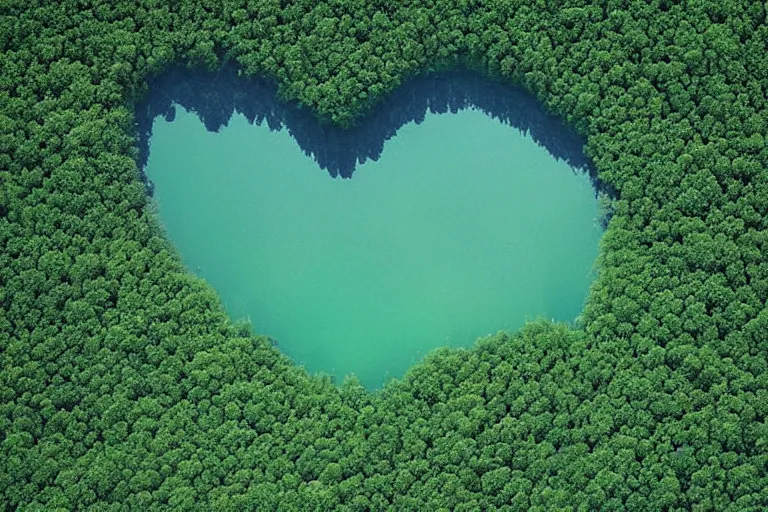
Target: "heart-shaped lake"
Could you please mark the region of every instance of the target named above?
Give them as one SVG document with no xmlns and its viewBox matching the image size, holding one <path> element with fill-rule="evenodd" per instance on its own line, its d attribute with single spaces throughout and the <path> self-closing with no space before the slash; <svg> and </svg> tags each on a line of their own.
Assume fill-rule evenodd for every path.
<svg viewBox="0 0 768 512">
<path fill-rule="evenodd" d="M 526 134 L 471 108 L 443 114 L 427 113 L 422 122 L 405 124 L 384 145 L 379 159 L 358 165 L 351 179 L 334 178 L 323 172 L 286 129 L 251 123 L 237 113 L 219 133 L 208 131 L 196 115 L 178 107 L 173 121 L 158 118 L 154 124 L 149 158 L 144 171 L 152 181 L 161 222 L 189 268 L 213 285 L 233 319 L 250 319 L 256 332 L 272 336 L 286 354 L 312 372 L 321 371 L 339 376 L 354 372 L 369 389 L 378 387 L 388 377 L 399 377 L 428 351 L 439 346 L 470 346 L 478 336 L 504 329 L 513 330 L 539 315 L 567 322 L 577 317 L 593 276 L 592 268 L 602 230 L 597 219 L 597 205 L 590 178 L 557 159 Z"/>
</svg>

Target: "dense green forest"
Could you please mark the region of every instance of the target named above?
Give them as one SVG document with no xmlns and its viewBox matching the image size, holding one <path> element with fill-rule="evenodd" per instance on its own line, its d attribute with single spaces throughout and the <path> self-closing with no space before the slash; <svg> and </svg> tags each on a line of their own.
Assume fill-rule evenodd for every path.
<svg viewBox="0 0 768 512">
<path fill-rule="evenodd" d="M 64 1 L 4 0 L 0 7 L 0 510 L 534 510 L 768 510 L 768 107 L 768 30 L 765 3 L 754 1 L 588 0 L 210 0 Z M 147 94 L 147 80 L 178 64 L 208 71 L 236 63 L 244 74 L 276 78 L 283 98 L 306 106 L 327 121 L 346 126 L 412 75 L 464 65 L 527 89 L 587 138 L 586 150 L 603 182 L 616 192 L 613 216 L 601 243 L 599 270 L 577 328 L 541 323 L 479 341 L 473 350 L 439 350 L 376 396 L 349 378 L 339 388 L 292 365 L 268 340 L 230 322 L 212 288 L 188 273 L 157 225 L 137 170 L 134 106 Z"/>
</svg>

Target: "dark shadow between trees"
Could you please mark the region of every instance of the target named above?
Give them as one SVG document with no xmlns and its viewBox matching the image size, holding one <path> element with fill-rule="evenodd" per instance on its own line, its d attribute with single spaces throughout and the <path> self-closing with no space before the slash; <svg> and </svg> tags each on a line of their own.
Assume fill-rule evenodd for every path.
<svg viewBox="0 0 768 512">
<path fill-rule="evenodd" d="M 333 177 L 351 178 L 357 165 L 368 160 L 379 160 L 385 142 L 396 134 L 400 127 L 410 122 L 421 123 L 428 111 L 435 113 L 457 112 L 467 108 L 479 109 L 489 116 L 527 134 L 555 158 L 566 162 L 577 172 L 588 172 L 596 195 L 600 191 L 608 192 L 598 181 L 593 168 L 583 152 L 584 140 L 556 116 L 549 113 L 539 101 L 524 89 L 499 83 L 472 71 L 458 70 L 414 78 L 380 101 L 350 128 L 343 128 L 320 121 L 316 115 L 297 104 L 285 102 L 278 98 L 276 84 L 266 79 L 239 77 L 235 68 L 231 67 L 216 73 L 195 72 L 182 69 L 174 69 L 149 81 L 149 93 L 136 107 L 139 155 L 138 163 L 148 191 L 152 195 L 153 186 L 144 173 L 149 154 L 149 143 L 154 119 L 160 115 L 171 121 L 175 115 L 174 103 L 196 113 L 209 131 L 216 132 L 226 125 L 235 112 L 241 113 L 252 123 L 266 123 L 272 131 L 287 128 L 305 154 L 311 157 Z"/>
</svg>

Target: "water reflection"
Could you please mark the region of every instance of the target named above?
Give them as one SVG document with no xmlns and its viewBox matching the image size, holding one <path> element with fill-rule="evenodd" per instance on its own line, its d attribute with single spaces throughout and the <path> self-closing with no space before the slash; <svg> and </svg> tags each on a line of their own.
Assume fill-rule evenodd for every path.
<svg viewBox="0 0 768 512">
<path fill-rule="evenodd" d="M 458 70 L 412 79 L 379 103 L 351 128 L 343 129 L 331 124 L 319 122 L 316 116 L 295 104 L 283 102 L 278 98 L 276 84 L 264 79 L 239 77 L 233 67 L 214 74 L 175 69 L 149 81 L 149 95 L 137 106 L 137 122 L 140 168 L 144 170 L 148 157 L 153 120 L 160 115 L 171 121 L 174 116 L 174 103 L 196 113 L 209 131 L 215 132 L 226 125 L 235 112 L 241 113 L 252 123 L 266 123 L 272 131 L 286 127 L 304 152 L 333 177 L 351 178 L 358 163 L 379 159 L 385 142 L 396 134 L 399 128 L 410 122 L 421 123 L 428 111 L 435 113 L 455 112 L 468 108 L 479 109 L 489 116 L 527 134 L 555 158 L 566 162 L 576 171 L 588 172 L 596 193 L 603 189 L 583 151 L 584 139 L 564 124 L 561 119 L 551 114 L 530 94 L 521 88 L 510 87 L 470 71 Z M 153 185 L 142 175 L 151 194 Z"/>
</svg>

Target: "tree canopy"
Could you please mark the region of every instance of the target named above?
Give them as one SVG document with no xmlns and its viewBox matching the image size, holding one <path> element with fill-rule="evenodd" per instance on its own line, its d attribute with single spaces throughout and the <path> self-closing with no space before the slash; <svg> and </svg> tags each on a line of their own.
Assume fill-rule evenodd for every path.
<svg viewBox="0 0 768 512">
<path fill-rule="evenodd" d="M 176 1 L 4 0 L 0 10 L 0 510 L 612 510 L 768 510 L 768 112 L 768 29 L 765 3 L 748 0 L 623 1 L 413 0 L 406 2 L 347 0 L 180 0 Z M 615 191 L 613 215 L 600 246 L 599 272 L 576 328 L 539 322 L 479 341 L 472 350 L 438 350 L 375 396 L 350 378 L 339 386 L 294 366 L 268 340 L 230 322 L 212 288 L 190 274 L 163 235 L 148 202 L 137 165 L 135 107 L 146 94 L 148 80 L 177 65 L 212 71 L 234 64 L 242 74 L 275 78 L 283 100 L 298 102 L 329 123 L 348 126 L 411 76 L 463 66 L 526 89 L 587 138 L 586 148 L 601 181 Z"/>
</svg>

